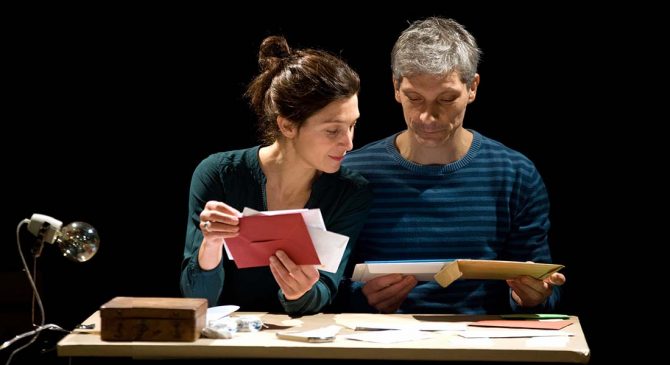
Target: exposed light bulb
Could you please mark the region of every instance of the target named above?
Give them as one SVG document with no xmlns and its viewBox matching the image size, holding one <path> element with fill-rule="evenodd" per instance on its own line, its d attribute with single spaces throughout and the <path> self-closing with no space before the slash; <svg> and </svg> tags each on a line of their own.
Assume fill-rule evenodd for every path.
<svg viewBox="0 0 670 365">
<path fill-rule="evenodd" d="M 33 272 L 36 272 L 36 259 L 40 256 L 45 242 L 51 244 L 57 242 L 62 254 L 70 260 L 78 262 L 85 262 L 95 255 L 99 248 L 100 240 L 96 229 L 87 223 L 81 222 L 73 222 L 63 227 L 62 222 L 52 217 L 40 214 L 33 214 L 30 219 L 22 219 L 16 227 L 16 240 L 18 253 L 33 291 L 33 297 L 32 316 L 35 329 L 20 335 L 0 345 L 0 350 L 10 346 L 15 342 L 25 337 L 33 336 L 28 342 L 11 352 L 5 364 L 10 364 L 15 354 L 33 344 L 42 330 L 64 330 L 59 326 L 52 324 L 45 325 L 45 311 L 40 295 L 23 253 L 20 240 L 20 230 L 22 226 L 27 224 L 28 231 L 37 237 L 32 253 L 34 258 L 33 263 Z M 39 323 L 35 319 L 35 313 L 36 307 L 40 312 Z"/>
<path fill-rule="evenodd" d="M 100 243 L 100 239 L 96 229 L 88 223 L 82 222 L 73 222 L 63 227 L 62 222 L 52 217 L 40 214 L 33 214 L 28 225 L 28 231 L 34 235 L 42 238 L 42 241 L 51 244 L 57 242 L 63 256 L 73 261 L 84 262 L 90 259 L 97 253 Z M 36 258 L 40 255 L 41 245 L 35 254 Z"/>
</svg>

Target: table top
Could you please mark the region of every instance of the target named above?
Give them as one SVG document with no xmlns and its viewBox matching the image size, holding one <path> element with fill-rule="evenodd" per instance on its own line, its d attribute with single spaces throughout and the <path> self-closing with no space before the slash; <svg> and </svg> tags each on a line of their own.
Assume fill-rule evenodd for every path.
<svg viewBox="0 0 670 365">
<path fill-rule="evenodd" d="M 256 332 L 239 332 L 234 334 L 232 339 L 215 339 L 201 338 L 193 342 L 116 342 L 102 341 L 100 337 L 100 312 L 95 312 L 83 324 L 96 324 L 93 330 L 76 330 L 62 339 L 57 346 L 59 356 L 78 357 L 122 357 L 164 359 L 191 358 L 262 358 L 414 360 L 463 361 L 519 361 L 588 363 L 590 352 L 577 316 L 570 317 L 571 324 L 561 330 L 568 332 L 573 336 L 504 338 L 465 338 L 458 335 L 459 331 L 430 331 L 431 338 L 395 343 L 378 343 L 358 341 L 344 338 L 348 335 L 362 333 L 354 330 L 357 323 L 402 324 L 416 324 L 428 322 L 467 322 L 486 319 L 501 319 L 497 316 L 432 315 L 343 313 L 339 314 L 319 314 L 293 318 L 283 314 L 255 313 L 235 313 L 234 315 L 257 315 L 271 328 Z M 334 342 L 312 343 L 278 339 L 276 332 L 303 331 L 324 327 L 331 325 L 343 325 Z M 482 328 L 467 327 L 466 331 L 476 331 Z"/>
</svg>

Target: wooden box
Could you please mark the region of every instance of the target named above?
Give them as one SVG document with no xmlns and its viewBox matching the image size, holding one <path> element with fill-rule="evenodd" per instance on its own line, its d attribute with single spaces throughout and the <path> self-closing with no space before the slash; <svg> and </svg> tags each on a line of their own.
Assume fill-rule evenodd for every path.
<svg viewBox="0 0 670 365">
<path fill-rule="evenodd" d="M 101 324 L 101 339 L 105 341 L 194 341 L 199 338 L 200 333 L 205 325 L 208 300 L 200 298 L 160 298 L 138 297 L 116 297 L 100 307 Z"/>
</svg>

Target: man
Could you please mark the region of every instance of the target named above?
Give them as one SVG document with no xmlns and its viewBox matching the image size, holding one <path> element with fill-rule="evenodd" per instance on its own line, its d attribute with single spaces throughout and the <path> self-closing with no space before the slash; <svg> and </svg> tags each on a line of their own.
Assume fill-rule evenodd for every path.
<svg viewBox="0 0 670 365">
<path fill-rule="evenodd" d="M 413 23 L 401 34 L 392 51 L 393 82 L 396 100 L 402 105 L 406 130 L 366 146 L 347 155 L 344 165 L 363 174 L 370 181 L 374 194 L 373 207 L 353 255 L 352 264 L 373 260 L 398 260 L 417 259 L 434 260 L 463 258 L 544 262 L 551 262 L 547 238 L 549 226 L 549 203 L 545 186 L 533 163 L 520 153 L 462 126 L 467 105 L 475 100 L 480 78 L 477 72 L 480 51 L 473 36 L 454 20 L 435 17 Z M 340 294 L 349 296 L 349 310 L 391 312 L 503 313 L 513 311 L 551 311 L 559 297 L 558 287 L 566 281 L 562 274 L 556 273 L 543 280 L 524 276 L 509 281 L 481 280 L 459 280 L 444 289 L 435 282 L 418 282 L 414 276 L 393 274 L 376 278 L 366 283 L 353 283 Z"/>
</svg>

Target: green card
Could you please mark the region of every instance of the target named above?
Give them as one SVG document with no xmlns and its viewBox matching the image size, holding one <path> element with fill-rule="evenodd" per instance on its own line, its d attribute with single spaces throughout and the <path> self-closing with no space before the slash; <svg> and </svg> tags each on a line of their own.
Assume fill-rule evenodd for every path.
<svg viewBox="0 0 670 365">
<path fill-rule="evenodd" d="M 501 318 L 506 319 L 569 319 L 570 317 L 569 315 L 561 314 L 505 314 L 500 316 Z"/>
</svg>

